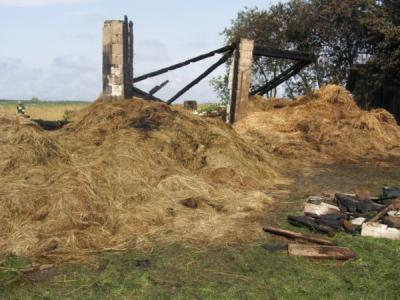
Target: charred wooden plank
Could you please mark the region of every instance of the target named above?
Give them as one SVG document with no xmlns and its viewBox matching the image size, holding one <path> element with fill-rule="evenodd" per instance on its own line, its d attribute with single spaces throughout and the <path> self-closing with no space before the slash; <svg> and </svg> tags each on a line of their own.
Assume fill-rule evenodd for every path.
<svg viewBox="0 0 400 300">
<path fill-rule="evenodd" d="M 176 69 L 181 68 L 192 63 L 203 60 L 210 57 L 214 56 L 214 55 L 223 53 L 227 51 L 231 51 L 236 47 L 233 45 L 229 45 L 210 52 L 190 59 L 185 61 L 153 72 L 134 78 L 133 81 L 134 83 L 153 77 L 157 76 Z"/>
<path fill-rule="evenodd" d="M 378 221 L 386 215 L 389 211 L 397 208 L 400 207 L 400 199 L 396 199 L 393 199 L 390 204 L 380 211 L 373 217 L 368 220 L 367 223 L 370 222 L 376 222 Z"/>
<path fill-rule="evenodd" d="M 198 77 L 186 86 L 169 100 L 167 103 L 170 104 L 172 103 L 197 84 L 203 79 L 206 77 L 221 65 L 227 61 L 231 56 L 234 50 L 230 50 L 215 63 L 204 72 Z"/>
<path fill-rule="evenodd" d="M 296 244 L 288 244 L 288 254 L 291 256 L 297 256 L 313 258 L 322 259 L 329 259 L 346 260 L 356 258 L 356 253 L 352 250 L 344 247 L 328 246 L 312 245 Z"/>
<path fill-rule="evenodd" d="M 325 225 L 319 224 L 314 220 L 311 218 L 303 216 L 288 216 L 288 220 L 291 225 L 301 227 L 306 227 L 310 229 L 311 230 L 330 235 L 334 235 L 336 232 L 336 230 L 330 227 Z"/>
<path fill-rule="evenodd" d="M 301 61 L 308 62 L 310 63 L 315 61 L 316 60 L 315 56 L 310 54 L 298 51 L 287 50 L 283 50 L 274 48 L 258 46 L 257 44 L 254 49 L 253 54 L 256 56 L 262 56 L 274 58 L 285 59 Z"/>
<path fill-rule="evenodd" d="M 159 85 L 156 86 L 149 91 L 149 95 L 152 96 L 159 91 L 169 83 L 169 80 L 167 80 L 165 81 Z"/>
<path fill-rule="evenodd" d="M 257 89 L 251 92 L 250 91 L 250 95 L 263 95 L 267 93 L 281 84 L 293 76 L 300 72 L 302 68 L 303 68 L 308 64 L 301 61 L 295 64 L 284 71 L 276 77 L 271 80 L 264 85 Z"/>
<path fill-rule="evenodd" d="M 306 241 L 323 245 L 333 246 L 338 245 L 333 241 L 331 241 L 311 236 L 310 236 L 295 232 L 274 227 L 270 226 L 266 226 L 262 229 L 266 232 L 281 236 L 282 236 L 293 239 L 298 239 Z"/>
<path fill-rule="evenodd" d="M 148 100 L 152 100 L 156 101 L 163 102 L 162 100 L 152 95 L 148 95 L 150 94 L 134 86 L 132 88 L 133 96 L 134 96 Z"/>
</svg>

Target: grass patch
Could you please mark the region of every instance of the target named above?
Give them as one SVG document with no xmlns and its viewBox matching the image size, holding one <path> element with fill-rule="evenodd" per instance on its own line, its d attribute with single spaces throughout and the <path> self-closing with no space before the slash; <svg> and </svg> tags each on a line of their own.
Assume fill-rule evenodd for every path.
<svg viewBox="0 0 400 300">
<path fill-rule="evenodd" d="M 337 238 L 341 245 L 353 248 L 359 254 L 357 259 L 346 263 L 333 261 L 320 261 L 301 258 L 289 257 L 283 253 L 268 253 L 260 246 L 265 242 L 272 242 L 268 238 L 250 247 L 236 248 L 215 248 L 202 251 L 177 245 L 161 247 L 148 254 L 134 251 L 126 254 L 110 254 L 99 257 L 99 264 L 95 267 L 80 265 L 63 266 L 47 278 L 38 281 L 33 278 L 16 282 L 6 290 L 1 290 L 0 296 L 12 299 L 179 299 L 359 299 L 396 299 L 398 295 L 400 270 L 396 265 L 400 252 L 400 242 L 357 237 L 341 234 Z"/>
<path fill-rule="evenodd" d="M 28 265 L 30 261 L 24 258 L 12 255 L 8 255 L 4 260 L 0 262 L 0 295 L 7 292 L 9 287 L 11 287 L 20 284 L 20 280 L 22 279 L 21 273 L 18 270 Z"/>
<path fill-rule="evenodd" d="M 202 104 L 199 106 L 198 113 L 210 113 L 216 111 L 221 108 L 221 105 L 219 104 L 214 103 L 211 103 L 207 104 Z"/>
</svg>

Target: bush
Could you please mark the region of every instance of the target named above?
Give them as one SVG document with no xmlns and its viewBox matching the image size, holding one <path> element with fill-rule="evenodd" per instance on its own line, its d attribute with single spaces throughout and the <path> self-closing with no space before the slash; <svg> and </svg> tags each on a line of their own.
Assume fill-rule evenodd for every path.
<svg viewBox="0 0 400 300">
<path fill-rule="evenodd" d="M 213 103 L 215 104 L 207 104 L 203 105 L 198 109 L 198 113 L 209 113 L 213 112 L 218 111 L 218 109 L 222 106 L 219 104 Z"/>
<path fill-rule="evenodd" d="M 71 110 L 65 110 L 63 116 L 63 121 L 65 122 L 69 122 L 71 118 L 71 115 L 73 111 Z"/>
</svg>

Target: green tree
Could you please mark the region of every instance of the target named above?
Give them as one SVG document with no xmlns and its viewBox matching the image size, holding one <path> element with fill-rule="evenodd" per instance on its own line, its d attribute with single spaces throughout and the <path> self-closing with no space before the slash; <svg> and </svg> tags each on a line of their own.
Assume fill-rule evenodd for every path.
<svg viewBox="0 0 400 300">
<path fill-rule="evenodd" d="M 286 95 L 292 97 L 329 83 L 345 85 L 351 68 L 354 64 L 366 62 L 377 65 L 384 77 L 393 78 L 400 66 L 399 34 L 400 4 L 399 0 L 292 0 L 285 3 L 280 3 L 267 9 L 247 8 L 240 12 L 230 25 L 223 32 L 227 43 L 237 42 L 241 37 L 254 39 L 257 44 L 284 49 L 301 51 L 313 53 L 318 57 L 318 61 L 305 69 L 296 76 L 286 82 L 284 86 Z M 253 68 L 253 86 L 259 85 L 269 80 L 288 67 L 291 62 L 286 60 L 277 60 L 265 58 L 256 58 Z M 223 83 L 216 78 L 213 82 L 214 87 Z M 274 96 L 277 91 L 272 91 L 269 96 Z"/>
</svg>

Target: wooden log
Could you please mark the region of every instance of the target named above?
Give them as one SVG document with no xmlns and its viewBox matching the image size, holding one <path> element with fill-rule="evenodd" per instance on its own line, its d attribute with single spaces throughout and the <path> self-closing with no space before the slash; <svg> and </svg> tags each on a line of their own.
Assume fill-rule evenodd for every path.
<svg viewBox="0 0 400 300">
<path fill-rule="evenodd" d="M 319 224 L 313 219 L 306 216 L 288 216 L 288 220 L 291 225 L 299 227 L 306 227 L 313 231 L 318 231 L 318 232 L 330 235 L 334 235 L 337 231 L 337 230 L 329 226 L 323 225 L 324 224 Z"/>
<path fill-rule="evenodd" d="M 270 226 L 266 226 L 262 229 L 266 232 L 281 236 L 282 236 L 293 239 L 298 239 L 306 241 L 323 245 L 333 246 L 337 245 L 336 242 L 323 239 L 311 236 L 310 236 L 295 232 L 274 227 Z"/>
<path fill-rule="evenodd" d="M 379 221 L 382 218 L 390 211 L 396 209 L 400 208 L 400 200 L 396 198 L 396 199 L 391 200 L 390 204 L 383 209 L 379 212 L 373 217 L 366 222 L 371 222 L 371 223 Z"/>
<path fill-rule="evenodd" d="M 393 205 L 391 204 L 389 205 L 379 212 L 373 217 L 368 220 L 367 222 L 372 222 L 370 223 L 376 222 L 378 221 L 386 215 L 389 211 L 393 209 Z"/>
<path fill-rule="evenodd" d="M 291 256 L 297 256 L 313 258 L 322 259 L 329 259 L 346 260 L 355 258 L 357 256 L 355 252 L 348 248 L 343 247 L 329 246 L 312 245 L 296 244 L 288 244 L 288 254 Z"/>
</svg>

